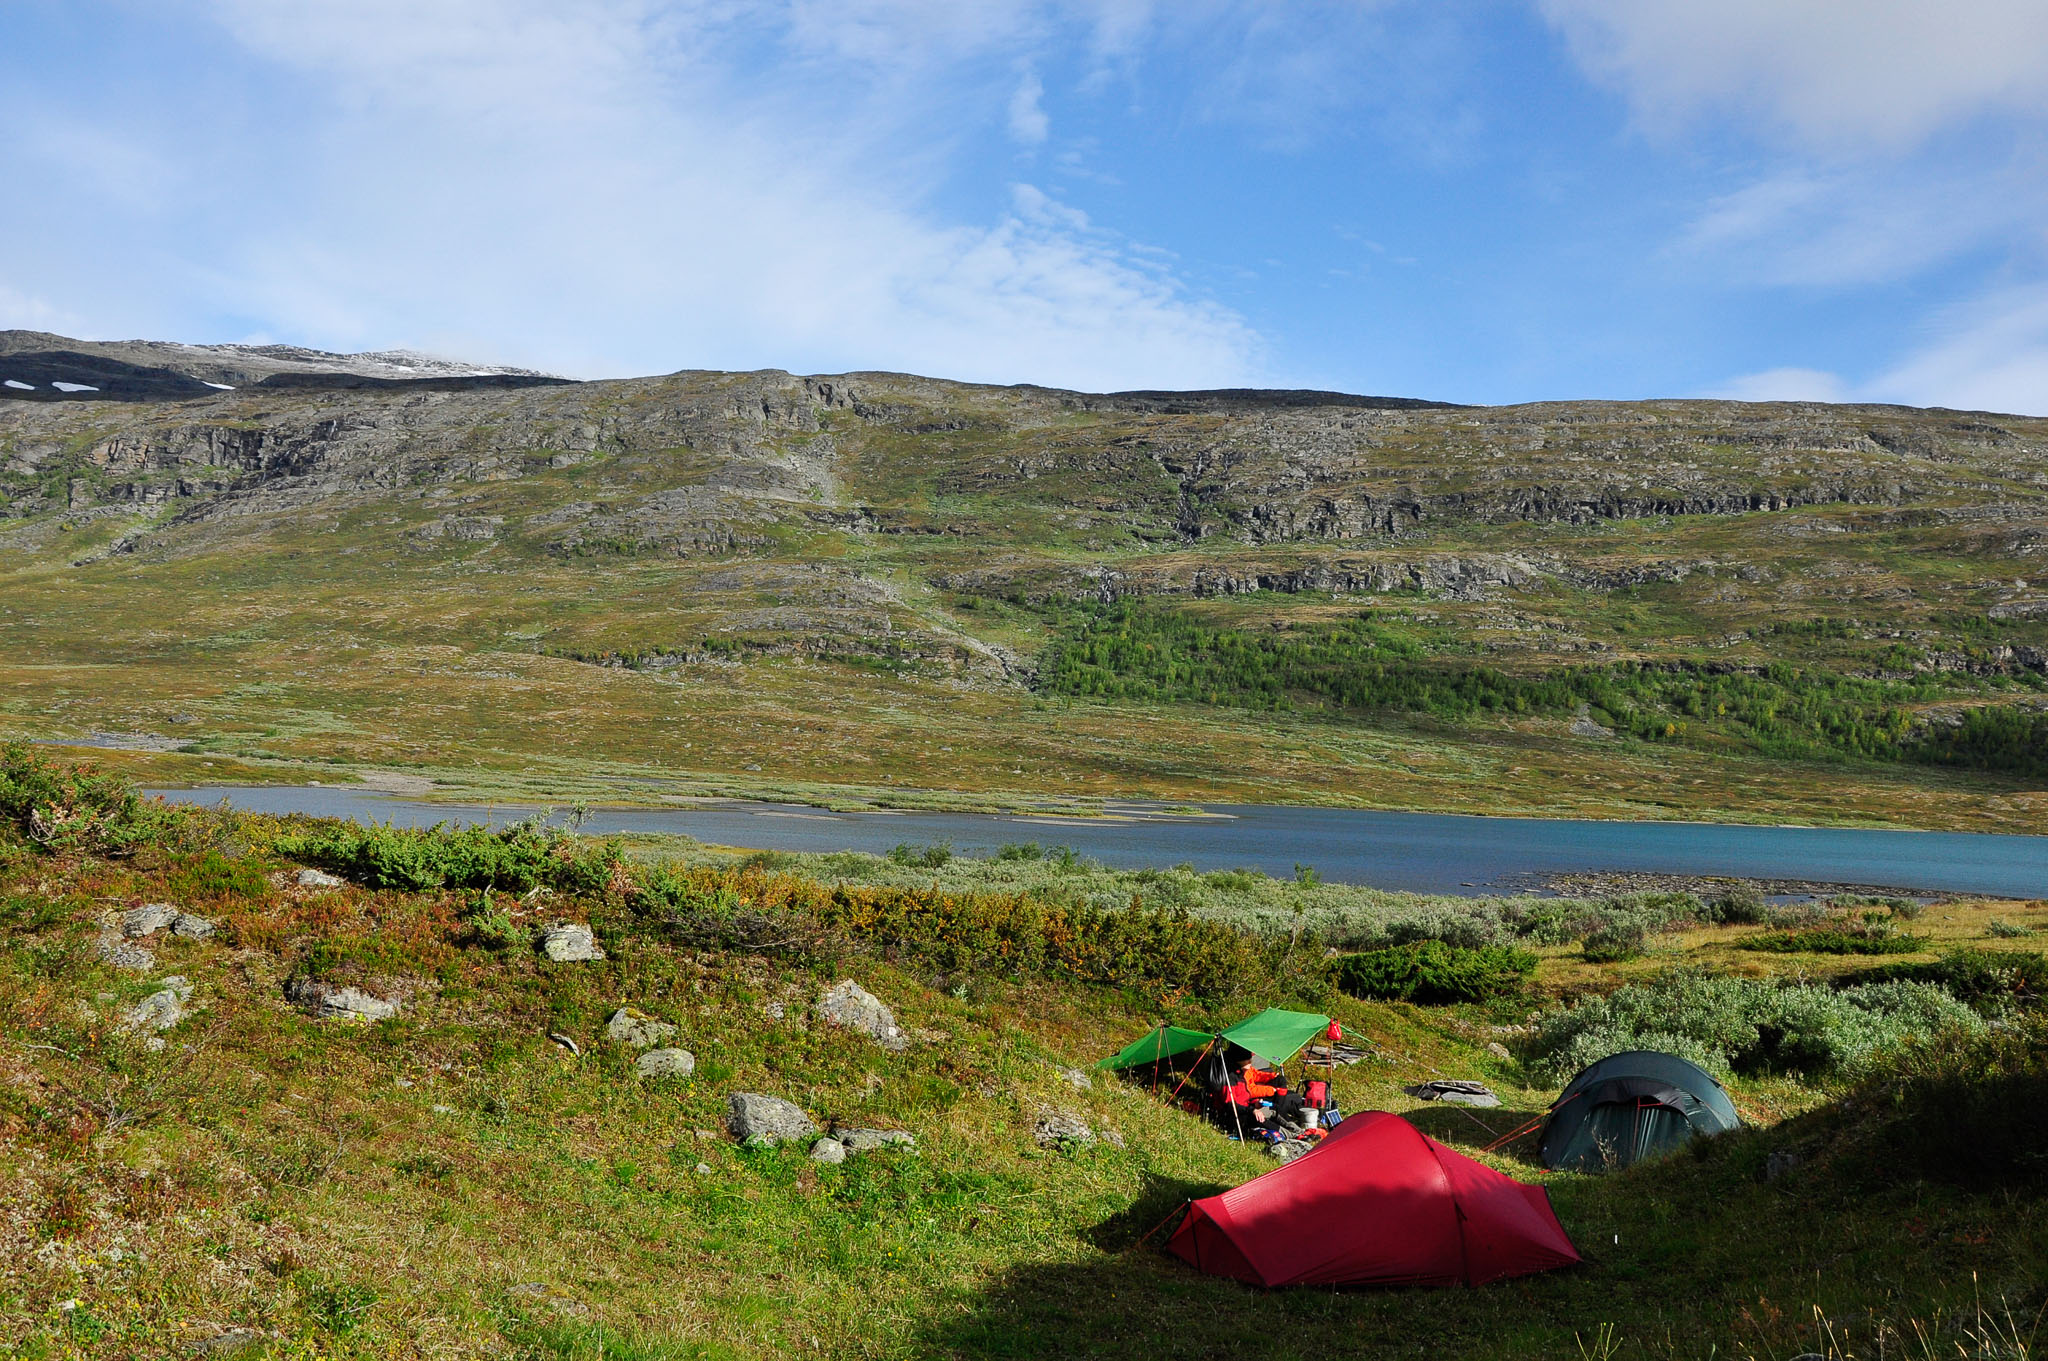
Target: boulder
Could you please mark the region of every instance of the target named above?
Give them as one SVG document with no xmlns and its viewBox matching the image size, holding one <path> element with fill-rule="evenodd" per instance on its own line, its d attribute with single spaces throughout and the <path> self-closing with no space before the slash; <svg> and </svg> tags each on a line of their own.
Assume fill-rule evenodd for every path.
<svg viewBox="0 0 2048 1361">
<path fill-rule="evenodd" d="M 883 1048 L 893 1051 L 902 1051 L 909 1043 L 888 1006 L 851 979 L 845 979 L 831 986 L 821 995 L 815 1009 L 817 1016 L 828 1024 L 865 1034 Z"/>
<path fill-rule="evenodd" d="M 344 887 L 344 881 L 335 876 L 316 869 L 306 868 L 300 870 L 296 877 L 297 884 L 302 887 L 320 889 L 332 889 Z"/>
<path fill-rule="evenodd" d="M 299 978 L 289 982 L 284 990 L 287 1000 L 319 1019 L 339 1019 L 358 1022 L 379 1021 L 396 1015 L 401 1009 L 398 1001 L 377 997 L 359 988 L 333 984 L 322 980 Z"/>
<path fill-rule="evenodd" d="M 1497 1041 L 1491 1041 L 1486 1046 L 1486 1053 L 1499 1060 L 1508 1061 L 1512 1060 L 1512 1054 L 1504 1045 Z"/>
<path fill-rule="evenodd" d="M 620 1007 L 608 1020 L 606 1031 L 607 1037 L 612 1043 L 642 1049 L 657 1045 L 675 1036 L 679 1029 L 673 1024 L 659 1020 L 633 1007 Z"/>
<path fill-rule="evenodd" d="M 115 968 L 131 972 L 146 973 L 155 968 L 153 952 L 125 940 L 118 934 L 110 932 L 101 936 L 96 944 L 96 954 L 101 961 Z"/>
<path fill-rule="evenodd" d="M 606 956 L 603 950 L 596 944 L 593 932 L 587 924 L 564 923 L 549 927 L 543 932 L 540 944 L 541 953 L 550 960 L 557 962 L 582 962 L 603 960 Z"/>
<path fill-rule="evenodd" d="M 1069 1111 L 1045 1111 L 1036 1121 L 1033 1128 L 1034 1139 L 1042 1147 L 1087 1146 L 1096 1142 L 1096 1135 L 1081 1117 Z"/>
<path fill-rule="evenodd" d="M 863 1154 L 884 1148 L 897 1147 L 910 1148 L 915 1147 L 915 1136 L 906 1131 L 856 1128 L 835 1130 L 834 1137 L 849 1155 Z"/>
<path fill-rule="evenodd" d="M 192 990 L 191 985 L 182 976 L 171 976 L 163 980 L 164 986 L 140 1002 L 125 1014 L 123 1022 L 129 1030 L 159 1033 L 177 1025 L 185 1016 L 185 1003 L 189 1000 Z"/>
<path fill-rule="evenodd" d="M 169 903 L 150 903 L 132 909 L 122 914 L 120 923 L 122 934 L 131 939 L 145 938 L 173 924 L 180 915 L 179 909 Z"/>
<path fill-rule="evenodd" d="M 1440 1079 L 1404 1088 L 1407 1094 L 1425 1100 L 1435 1100 L 1455 1104 L 1486 1108 L 1500 1106 L 1499 1097 L 1483 1084 L 1472 1080 Z"/>
<path fill-rule="evenodd" d="M 643 1078 L 689 1077 L 694 1071 L 695 1057 L 690 1051 L 678 1048 L 655 1048 L 641 1054 L 636 1063 L 636 1072 Z"/>
<path fill-rule="evenodd" d="M 1078 1090 L 1092 1090 L 1092 1080 L 1086 1072 L 1078 1068 L 1062 1066 L 1057 1069 L 1062 1079 Z"/>
<path fill-rule="evenodd" d="M 781 1098 L 755 1093 L 733 1093 L 729 1098 L 728 1126 L 733 1137 L 743 1142 L 761 1141 L 768 1144 L 809 1139 L 820 1131 L 799 1106 Z"/>
<path fill-rule="evenodd" d="M 175 935 L 191 939 L 206 939 L 213 935 L 216 928 L 211 920 L 190 913 L 180 912 L 172 922 L 171 929 Z"/>
<path fill-rule="evenodd" d="M 849 1151 L 840 1141 L 830 1137 L 818 1139 L 811 1147 L 808 1155 L 814 1161 L 827 1164 L 838 1164 L 846 1161 Z"/>
</svg>

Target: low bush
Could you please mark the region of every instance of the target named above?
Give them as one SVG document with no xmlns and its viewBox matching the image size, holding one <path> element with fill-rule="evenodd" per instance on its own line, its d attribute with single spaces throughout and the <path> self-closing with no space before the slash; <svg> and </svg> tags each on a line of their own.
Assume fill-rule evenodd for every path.
<svg viewBox="0 0 2048 1361">
<path fill-rule="evenodd" d="M 1645 984 L 1629 985 L 1606 997 L 1588 999 L 1544 1019 L 1534 1045 L 1534 1070 L 1545 1079 L 1562 1082 L 1588 1064 L 1615 1053 L 1644 1048 L 1677 1053 L 1718 1074 L 1773 1072 L 1797 1073 L 1813 1080 L 1856 1077 L 1883 1054 L 1942 1034 L 1983 1034 L 1986 1021 L 1937 984 L 1915 981 L 1883 981 L 1842 987 L 1674 973 Z"/>
<path fill-rule="evenodd" d="M 936 842 L 921 847 L 908 843 L 900 843 L 890 851 L 887 858 L 895 864 L 928 868 L 941 868 L 953 859 L 954 853 L 949 842 Z"/>
<path fill-rule="evenodd" d="M 1590 963 L 1609 963 L 1620 962 L 1640 957 L 1646 948 L 1646 931 L 1640 923 L 1629 922 L 1605 925 L 1588 935 L 1582 943 L 1583 958 Z"/>
<path fill-rule="evenodd" d="M 1897 1068 L 1870 1083 L 1859 1093 L 1862 1105 L 1879 1113 L 1873 1131 L 1864 1139 L 1866 1162 L 1874 1179 L 1892 1184 L 1903 1174 L 1979 1188 L 2048 1187 L 2048 1122 L 2038 1116 L 2048 1109 L 2048 1030 L 2037 1024 L 2016 1030 L 1931 1045 L 1907 1054 Z"/>
<path fill-rule="evenodd" d="M 1844 955 L 1916 954 L 1927 947 L 1926 937 L 1892 933 L 1887 928 L 1823 927 L 1794 931 L 1768 933 L 1740 941 L 1740 948 L 1769 953 L 1810 953 Z"/>
<path fill-rule="evenodd" d="M 2003 1017 L 2031 1007 L 2048 994 L 2048 955 L 2036 952 L 1999 951 L 1965 948 L 1947 952 L 1938 961 L 1893 963 L 1843 976 L 1838 982 L 1842 986 L 1881 982 L 1916 982 L 1937 985 L 1986 1016 Z"/>
<path fill-rule="evenodd" d="M 437 889 L 527 891 L 540 886 L 577 896 L 601 893 L 614 885 L 623 866 L 623 856 L 615 842 L 588 843 L 563 830 L 524 821 L 501 829 L 438 825 L 420 830 L 336 822 L 309 833 L 280 836 L 274 846 L 280 855 L 329 868 L 369 887 L 421 891 Z"/>
<path fill-rule="evenodd" d="M 795 875 L 701 868 L 661 868 L 645 873 L 631 900 L 637 911 L 660 919 L 673 938 L 707 946 L 822 956 L 852 949 L 913 961 L 938 971 L 1058 976 L 1212 1002 L 1280 994 L 1308 1002 L 1326 1001 L 1333 993 L 1332 968 L 1312 932 L 1297 938 L 1253 933 L 1172 907 L 1148 907 L 1139 902 L 1105 908 L 1003 893 L 957 894 L 912 886 L 828 884 Z"/>
<path fill-rule="evenodd" d="M 1993 938 L 2010 939 L 2024 938 L 2032 933 L 2027 926 L 2002 919 L 1993 919 L 1987 923 L 1987 934 Z"/>
<path fill-rule="evenodd" d="M 1764 924 L 1772 920 L 1771 907 L 1757 889 L 1746 884 L 1732 889 L 1706 902 L 1702 914 L 1702 920 L 1725 924 Z"/>
<path fill-rule="evenodd" d="M 271 896 L 271 888 L 261 863 L 250 858 L 231 858 L 216 850 L 208 850 L 185 858 L 172 869 L 166 884 L 173 896 L 181 900 L 231 899 L 261 900 Z"/>
<path fill-rule="evenodd" d="M 143 800 L 129 779 L 81 765 L 59 765 L 25 742 L 11 742 L 0 747 L 0 842 L 16 837 L 44 851 L 91 849 L 117 853 L 151 840 L 180 815 L 158 802 Z"/>
<path fill-rule="evenodd" d="M 1523 994 L 1538 958 L 1530 952 L 1496 946 L 1468 949 L 1427 941 L 1341 957 L 1336 964 L 1336 985 L 1351 996 L 1371 1000 L 1399 1000 L 1431 1005 L 1489 1001 Z"/>
</svg>

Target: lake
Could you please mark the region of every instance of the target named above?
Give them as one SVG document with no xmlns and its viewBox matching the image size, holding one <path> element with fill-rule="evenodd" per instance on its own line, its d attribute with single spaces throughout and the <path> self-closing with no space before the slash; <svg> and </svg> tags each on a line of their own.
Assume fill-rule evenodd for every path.
<svg viewBox="0 0 2048 1361">
<path fill-rule="evenodd" d="M 1285 877 L 1307 864 L 1328 880 L 1426 892 L 1473 894 L 1523 888 L 1544 875 L 1587 871 L 1739 876 L 2048 898 L 2048 837 L 1938 832 L 1514 818 L 1275 806 L 1216 805 L 1192 817 L 1142 805 L 1112 805 L 1106 818 L 898 811 L 839 813 L 806 806 L 720 801 L 665 809 L 595 808 L 583 831 L 678 834 L 721 845 L 813 852 L 852 850 L 883 854 L 900 843 L 948 842 L 958 854 L 988 855 L 1009 842 L 1064 846 L 1116 868 L 1190 864 L 1201 870 L 1246 867 Z M 428 803 L 342 787 L 228 786 L 149 791 L 175 803 L 229 803 L 248 812 L 309 814 L 417 827 L 439 822 L 502 825 L 538 810 Z"/>
</svg>

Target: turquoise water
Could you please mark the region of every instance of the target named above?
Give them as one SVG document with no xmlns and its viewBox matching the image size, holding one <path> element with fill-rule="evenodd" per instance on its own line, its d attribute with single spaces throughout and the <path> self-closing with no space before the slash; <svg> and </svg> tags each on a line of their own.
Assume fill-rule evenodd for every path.
<svg viewBox="0 0 2048 1361">
<path fill-rule="evenodd" d="M 1212 806 L 1200 817 L 1177 816 L 1137 805 L 1112 808 L 1110 818 L 1068 819 L 1022 815 L 919 812 L 833 813 L 809 807 L 733 801 L 674 809 L 595 809 L 583 828 L 587 833 L 634 832 L 679 834 L 726 845 L 814 852 L 853 850 L 882 853 L 901 843 L 949 842 L 957 853 L 985 855 L 1016 841 L 1066 846 L 1113 867 L 1132 868 L 1188 863 L 1201 870 L 1247 867 L 1284 877 L 1307 864 L 1328 880 L 1415 891 L 1472 894 L 1527 886 L 1535 876 L 1578 871 L 1622 871 L 1739 876 L 2048 898 L 2048 837 L 1905 831 L 1504 818 L 1274 806 Z M 312 814 L 419 827 L 441 821 L 500 824 L 528 815 L 535 809 L 430 804 L 335 787 L 212 787 L 153 791 L 174 802 L 214 803 L 224 799 L 247 811 Z"/>
</svg>

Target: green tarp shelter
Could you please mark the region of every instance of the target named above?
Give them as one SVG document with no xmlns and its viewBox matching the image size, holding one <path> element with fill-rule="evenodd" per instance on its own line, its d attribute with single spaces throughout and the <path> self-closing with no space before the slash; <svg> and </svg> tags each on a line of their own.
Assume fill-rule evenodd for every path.
<svg viewBox="0 0 2048 1361">
<path fill-rule="evenodd" d="M 1205 1049 L 1218 1039 L 1275 1063 L 1285 1063 L 1329 1025 L 1329 1017 L 1270 1008 L 1236 1024 L 1218 1034 L 1164 1025 L 1156 1027 L 1095 1066 L 1115 1071 L 1164 1062 L 1191 1051 Z"/>
<path fill-rule="evenodd" d="M 1284 1064 L 1312 1039 L 1324 1032 L 1331 1020 L 1328 1016 L 1269 1008 L 1222 1031 L 1222 1038 L 1241 1048 L 1277 1064 Z"/>
<path fill-rule="evenodd" d="M 1552 1105 L 1539 1150 L 1545 1167 L 1596 1173 L 1619 1168 L 1679 1148 L 1698 1134 L 1713 1135 L 1736 1129 L 1741 1123 L 1727 1092 L 1711 1075 L 1677 1055 L 1654 1051 L 1633 1051 L 1605 1057 L 1580 1072 Z"/>
<path fill-rule="evenodd" d="M 1209 1032 L 1162 1025 L 1133 1041 L 1117 1054 L 1099 1062 L 1095 1067 L 1116 1070 L 1161 1062 L 1189 1051 L 1204 1048 L 1216 1038 Z"/>
</svg>

